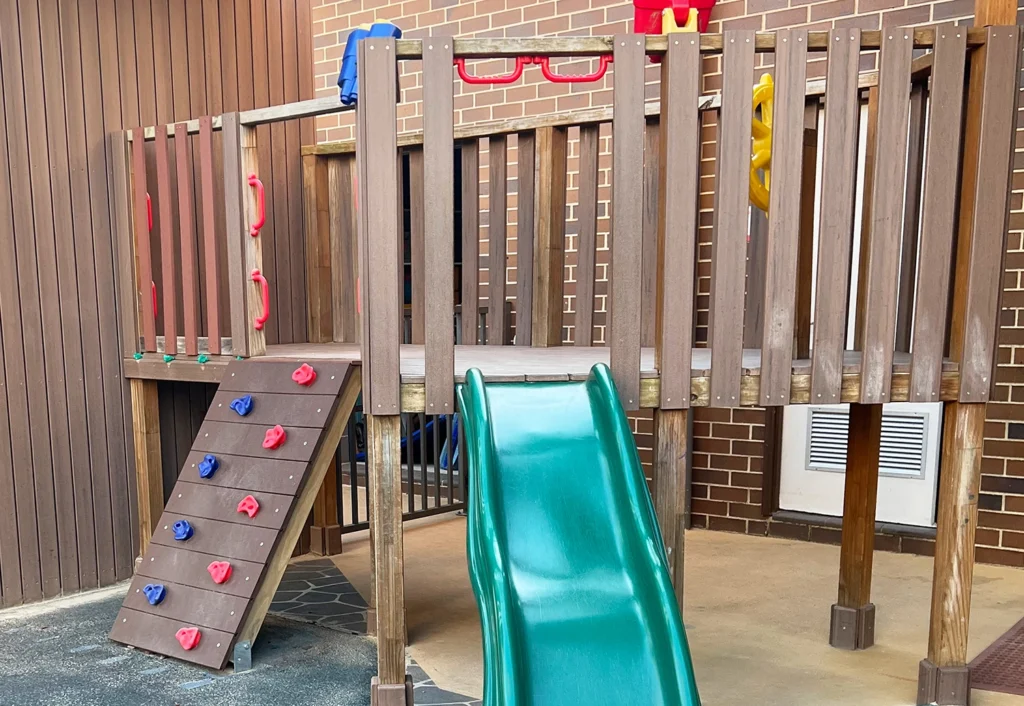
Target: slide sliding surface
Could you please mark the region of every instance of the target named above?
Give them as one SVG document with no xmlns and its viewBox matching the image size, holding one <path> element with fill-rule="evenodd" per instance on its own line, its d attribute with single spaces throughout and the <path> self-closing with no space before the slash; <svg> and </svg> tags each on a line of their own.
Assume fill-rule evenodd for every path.
<svg viewBox="0 0 1024 706">
<path fill-rule="evenodd" d="M 661 705 L 700 706 L 685 634 L 672 589 L 662 541 L 635 445 L 607 366 L 597 364 L 585 382 L 485 384 L 478 370 L 470 370 L 459 391 L 469 464 L 468 533 L 469 568 L 481 616 L 484 643 L 486 706 L 548 706 L 552 704 Z"/>
</svg>

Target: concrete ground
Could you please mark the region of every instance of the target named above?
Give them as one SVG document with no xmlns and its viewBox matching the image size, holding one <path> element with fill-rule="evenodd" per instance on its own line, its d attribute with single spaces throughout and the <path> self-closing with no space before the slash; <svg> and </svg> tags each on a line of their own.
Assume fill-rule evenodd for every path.
<svg viewBox="0 0 1024 706">
<path fill-rule="evenodd" d="M 253 652 L 254 670 L 236 675 L 232 671 L 210 672 L 195 666 L 131 649 L 109 641 L 106 637 L 122 603 L 127 583 L 115 587 L 55 601 L 0 612 L 0 703 L 4 706 L 101 706 L 271 706 L 289 704 L 309 704 L 339 706 L 369 706 L 369 681 L 376 672 L 375 646 L 368 639 L 268 615 Z"/>
<path fill-rule="evenodd" d="M 836 597 L 839 547 L 706 531 L 687 533 L 685 623 L 704 706 L 894 706 L 915 703 L 919 661 L 926 653 L 932 571 L 931 558 L 876 552 L 872 595 L 877 608 L 876 647 L 856 654 L 828 647 L 829 610 Z M 473 696 L 482 695 L 482 656 L 478 614 L 469 581 L 465 557 L 465 518 L 449 515 L 407 523 L 405 537 L 405 577 L 410 655 L 444 689 Z M 980 564 L 976 567 L 971 622 L 970 659 L 1024 616 L 1024 571 Z M 368 545 L 364 536 L 345 536 L 344 554 L 334 557 L 336 565 L 364 596 L 369 595 Z M 974 690 L 973 706 L 1024 706 L 1024 697 Z"/>
</svg>

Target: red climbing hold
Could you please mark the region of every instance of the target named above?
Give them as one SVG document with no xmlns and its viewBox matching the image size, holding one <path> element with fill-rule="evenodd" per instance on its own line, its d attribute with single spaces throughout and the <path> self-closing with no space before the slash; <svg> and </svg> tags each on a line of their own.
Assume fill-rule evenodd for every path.
<svg viewBox="0 0 1024 706">
<path fill-rule="evenodd" d="M 214 561 L 208 565 L 208 571 L 215 583 L 222 584 L 230 578 L 232 572 L 232 568 L 229 562 L 223 561 Z"/>
<path fill-rule="evenodd" d="M 182 648 L 187 651 L 194 649 L 199 644 L 201 636 L 200 630 L 195 627 L 186 627 L 178 630 L 175 636 Z"/>
<path fill-rule="evenodd" d="M 252 495 L 248 495 L 239 502 L 237 508 L 237 512 L 242 513 L 246 513 L 250 519 L 255 517 L 260 508 L 258 501 L 252 496 Z"/>
<path fill-rule="evenodd" d="M 275 449 L 282 445 L 286 438 L 286 432 L 280 425 L 276 425 L 272 428 L 267 430 L 263 444 L 264 449 Z"/>
<path fill-rule="evenodd" d="M 303 363 L 300 367 L 295 370 L 292 375 L 293 380 L 300 385 L 309 386 L 316 380 L 316 372 L 310 365 Z"/>
</svg>

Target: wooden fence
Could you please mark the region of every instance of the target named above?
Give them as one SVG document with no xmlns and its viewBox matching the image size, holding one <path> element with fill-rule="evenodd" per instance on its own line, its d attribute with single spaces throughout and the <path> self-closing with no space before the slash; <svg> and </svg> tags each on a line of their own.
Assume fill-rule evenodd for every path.
<svg viewBox="0 0 1024 706">
<path fill-rule="evenodd" d="M 130 577 L 139 542 L 130 404 L 122 371 L 120 289 L 131 285 L 116 270 L 117 200 L 129 192 L 113 181 L 114 154 L 108 148 L 107 135 L 124 129 L 310 98 L 313 92 L 310 2 L 306 0 L 220 0 L 216 2 L 26 0 L 0 3 L 0 336 L 0 417 L 6 426 L 0 436 L 0 605 L 9 606 L 112 583 Z M 311 125 L 263 129 L 264 173 L 270 191 L 282 190 L 278 203 L 299 203 L 299 145 L 313 141 Z M 305 335 L 302 262 L 272 263 L 279 289 L 290 293 L 277 310 L 297 312 L 295 330 L 270 332 L 273 340 L 302 340 Z M 301 213 L 277 209 L 264 237 L 276 229 L 274 255 L 301 251 Z M 150 184 L 157 184 L 155 150 L 147 149 L 146 174 Z M 187 409 L 169 406 L 182 430 L 188 423 Z M 197 147 L 186 155 L 190 174 L 199 167 Z M 160 220 L 160 194 L 154 189 L 155 222 Z M 168 169 L 177 172 L 176 154 L 168 152 Z M 192 204 L 201 216 L 202 199 L 192 193 Z M 203 307 L 196 326 L 208 327 Z M 152 278 L 159 288 L 163 274 L 159 267 Z"/>
</svg>

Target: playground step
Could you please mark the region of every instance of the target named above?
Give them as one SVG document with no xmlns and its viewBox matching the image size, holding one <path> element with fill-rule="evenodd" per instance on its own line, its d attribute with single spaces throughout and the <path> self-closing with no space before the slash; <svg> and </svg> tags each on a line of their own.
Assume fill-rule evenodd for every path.
<svg viewBox="0 0 1024 706">
<path fill-rule="evenodd" d="M 346 362 L 316 361 L 313 375 L 297 362 L 233 361 L 227 370 L 142 560 L 110 635 L 111 640 L 219 670 L 231 660 L 236 643 L 254 642 L 358 395 L 361 381 Z M 192 532 L 183 531 L 183 520 Z"/>
</svg>

